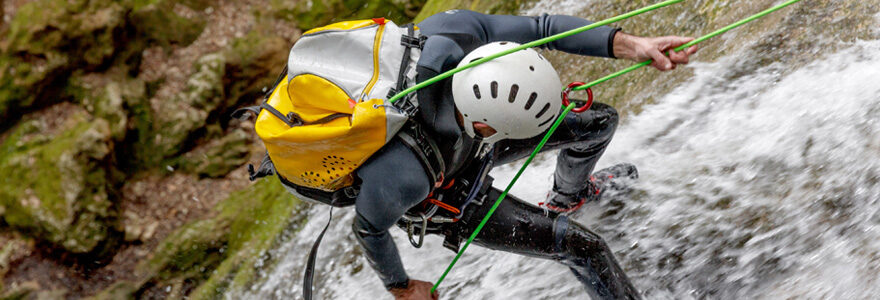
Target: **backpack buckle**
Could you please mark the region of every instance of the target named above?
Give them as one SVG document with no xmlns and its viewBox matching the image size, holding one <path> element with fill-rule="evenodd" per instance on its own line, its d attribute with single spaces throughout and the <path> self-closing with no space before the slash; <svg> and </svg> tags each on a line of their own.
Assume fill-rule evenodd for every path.
<svg viewBox="0 0 880 300">
<path fill-rule="evenodd" d="M 427 36 L 418 36 L 402 35 L 401 38 L 401 45 L 411 48 L 423 49 L 425 43 L 427 39 Z"/>
</svg>

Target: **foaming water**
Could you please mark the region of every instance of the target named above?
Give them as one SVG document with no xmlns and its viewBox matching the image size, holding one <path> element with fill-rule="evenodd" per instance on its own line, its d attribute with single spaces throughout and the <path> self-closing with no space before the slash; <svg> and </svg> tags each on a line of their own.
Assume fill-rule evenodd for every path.
<svg viewBox="0 0 880 300">
<path fill-rule="evenodd" d="M 614 197 L 586 206 L 576 218 L 606 238 L 637 287 L 650 298 L 803 298 L 868 299 L 880 293 L 877 276 L 880 265 L 880 92 L 880 41 L 861 42 L 790 73 L 781 72 L 785 66 L 773 65 L 731 80 L 727 68 L 738 62 L 730 57 L 713 64 L 693 64 L 696 76 L 621 125 L 600 166 L 626 160 L 639 166 L 642 177 L 630 195 Z M 581 286 L 566 268 L 553 262 L 471 247 L 441 287 L 445 299 L 554 299 L 585 296 Z M 350 231 L 353 209 L 338 210 L 321 248 L 317 270 L 317 292 L 322 299 L 368 299 L 389 297 L 376 276 L 366 263 Z M 327 206 L 310 210 L 311 219 L 295 241 L 273 251 L 280 264 L 262 274 L 266 281 L 243 293 L 251 298 L 297 298 L 301 291 L 301 275 L 310 245 L 326 221 Z M 392 230 L 411 278 L 434 281 L 455 255 L 441 246 L 439 237 L 429 237 L 421 250 L 410 247 L 402 230 Z M 548 154 L 531 166 L 511 193 L 533 202 L 541 201 L 550 186 L 555 155 Z M 502 188 L 514 174 L 519 163 L 495 169 L 496 185 Z"/>
<path fill-rule="evenodd" d="M 601 233 L 619 248 L 627 268 L 639 287 L 658 297 L 706 296 L 763 298 L 797 297 L 851 299 L 878 296 L 877 272 L 880 267 L 880 202 L 880 42 L 863 42 L 786 75 L 781 75 L 782 65 L 773 65 L 735 80 L 727 79 L 725 69 L 736 61 L 696 66 L 696 79 L 663 98 L 659 104 L 645 109 L 621 130 L 604 161 L 626 160 L 639 164 L 643 176 L 638 186 L 640 193 L 615 214 L 596 221 Z M 600 210 L 615 206 L 604 202 Z"/>
</svg>

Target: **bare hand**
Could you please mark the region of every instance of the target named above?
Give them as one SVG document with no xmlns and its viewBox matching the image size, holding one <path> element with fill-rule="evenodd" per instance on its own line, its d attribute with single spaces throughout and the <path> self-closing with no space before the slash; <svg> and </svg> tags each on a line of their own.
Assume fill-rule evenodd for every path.
<svg viewBox="0 0 880 300">
<path fill-rule="evenodd" d="M 674 70 L 677 64 L 688 64 L 689 56 L 697 52 L 697 46 L 692 46 L 683 51 L 676 52 L 672 49 L 694 40 L 690 37 L 667 36 L 661 37 L 641 37 L 619 32 L 614 36 L 613 46 L 614 56 L 620 58 L 628 59 L 637 62 L 642 62 L 651 59 L 653 60 L 651 66 L 661 71 Z M 669 53 L 668 57 L 663 53 Z"/>
<path fill-rule="evenodd" d="M 439 299 L 439 294 L 435 291 L 434 293 L 430 293 L 430 289 L 432 288 L 433 284 L 424 281 L 414 280 L 409 280 L 408 287 L 405 289 L 391 289 L 390 292 L 394 296 L 396 300 L 435 300 Z"/>
</svg>

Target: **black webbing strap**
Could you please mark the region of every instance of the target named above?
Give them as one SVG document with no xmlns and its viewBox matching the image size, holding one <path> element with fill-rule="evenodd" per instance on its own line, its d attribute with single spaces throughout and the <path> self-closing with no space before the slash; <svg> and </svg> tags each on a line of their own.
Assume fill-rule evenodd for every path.
<svg viewBox="0 0 880 300">
<path fill-rule="evenodd" d="M 301 120 L 295 120 L 297 121 L 292 120 L 273 107 L 269 105 L 268 104 L 268 103 L 264 101 L 265 102 L 261 103 L 259 107 L 268 111 L 286 124 L 291 127 L 302 125 L 302 124 Z"/>
<path fill-rule="evenodd" d="M 397 84 L 396 87 L 391 89 L 386 97 L 386 98 L 390 98 L 406 88 L 406 71 L 411 61 L 411 49 L 414 48 L 421 49 L 424 45 L 426 37 L 422 36 L 417 36 L 414 29 L 415 25 L 411 23 L 406 25 L 409 34 L 401 36 L 401 45 L 405 46 L 405 47 L 398 74 Z M 411 95 L 403 98 L 404 101 L 397 101 L 394 105 L 411 116 L 415 114 L 415 106 L 411 101 Z"/>
<path fill-rule="evenodd" d="M 252 164 L 248 164 L 248 168 L 249 178 L 250 181 L 254 181 L 260 178 L 268 176 L 274 175 L 274 165 L 269 156 L 267 151 L 261 162 L 259 167 L 255 169 Z"/>
<path fill-rule="evenodd" d="M 285 116 L 279 112 L 267 104 L 266 104 L 271 95 L 286 75 L 288 70 L 286 64 L 285 66 L 278 76 L 270 89 L 264 94 L 263 100 L 261 104 L 257 106 L 252 106 L 240 108 L 234 111 L 231 115 L 234 118 L 238 119 L 243 120 L 247 118 L 246 114 L 249 112 L 253 114 L 255 117 L 259 115 L 261 109 L 266 109 L 273 113 L 273 115 L 280 116 L 279 118 L 289 125 L 290 125 L 290 120 L 282 116 Z"/>
<path fill-rule="evenodd" d="M 324 235 L 329 227 L 332 220 L 332 205 L 329 212 L 328 221 L 324 228 L 319 235 L 312 247 L 308 256 L 306 269 L 304 274 L 303 283 L 303 298 L 306 300 L 312 300 L 312 293 L 314 274 L 314 270 L 316 259 L 317 251 Z"/>
<path fill-rule="evenodd" d="M 414 121 L 408 121 L 398 134 L 402 142 L 415 153 L 422 163 L 431 178 L 435 189 L 443 183 L 445 174 L 445 163 L 439 150 L 435 142 L 422 131 L 418 123 Z"/>
</svg>

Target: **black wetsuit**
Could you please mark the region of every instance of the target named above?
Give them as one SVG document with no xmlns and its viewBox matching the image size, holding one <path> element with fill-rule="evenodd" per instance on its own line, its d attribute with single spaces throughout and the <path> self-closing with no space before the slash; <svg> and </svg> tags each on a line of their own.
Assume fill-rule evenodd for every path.
<svg viewBox="0 0 880 300">
<path fill-rule="evenodd" d="M 477 244 L 493 249 L 556 260 L 568 266 L 594 298 L 638 298 L 638 294 L 623 272 L 606 244 L 599 236 L 564 216 L 535 207 L 509 195 L 503 202 L 475 240 Z M 416 154 L 394 138 L 356 171 L 362 182 L 360 192 L 356 201 L 356 217 L 353 228 L 369 262 L 387 288 L 405 287 L 408 279 L 395 244 L 388 231 L 408 210 L 423 201 L 431 190 L 432 184 Z M 418 25 L 422 34 L 428 36 L 418 66 L 418 77 L 421 81 L 454 67 L 468 52 L 481 45 L 496 41 L 510 41 L 524 43 L 588 24 L 586 20 L 568 16 L 550 16 L 530 17 L 485 15 L 469 11 L 457 10 L 434 15 Z M 618 119 L 616 111 L 607 105 L 596 102 L 589 111 L 581 114 L 570 114 L 543 150 L 560 149 L 555 177 L 555 189 L 567 193 L 574 193 L 583 189 L 592 170 L 613 135 Z M 447 165 L 447 174 L 452 177 L 472 163 L 478 143 L 466 136 L 455 120 L 455 110 L 451 93 L 451 80 L 445 80 L 418 91 L 420 110 L 417 119 L 437 142 Z M 611 43 L 616 30 L 608 27 L 600 27 L 577 35 L 546 44 L 546 48 L 584 55 L 611 57 Z M 543 135 L 527 140 L 506 140 L 496 143 L 492 156 L 498 166 L 528 156 Z M 492 201 L 479 205 L 469 206 L 461 220 L 448 227 L 446 232 L 466 239 L 487 212 Z M 488 199 L 497 199 L 499 192 L 490 188 Z"/>
</svg>

